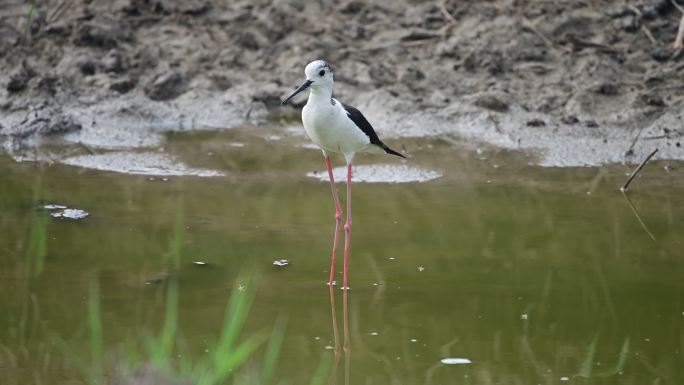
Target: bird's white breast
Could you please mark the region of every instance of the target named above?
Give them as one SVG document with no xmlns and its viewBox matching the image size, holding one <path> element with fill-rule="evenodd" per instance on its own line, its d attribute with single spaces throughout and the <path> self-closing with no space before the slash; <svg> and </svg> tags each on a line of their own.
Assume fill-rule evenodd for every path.
<svg viewBox="0 0 684 385">
<path fill-rule="evenodd" d="M 346 155 L 364 150 L 370 143 L 368 136 L 360 130 L 348 116 L 341 103 L 337 101 L 333 103 L 330 99 L 324 100 L 317 100 L 314 98 L 310 98 L 307 104 L 302 111 L 302 119 L 304 127 L 311 140 L 324 150 L 330 152 L 340 152 Z"/>
</svg>

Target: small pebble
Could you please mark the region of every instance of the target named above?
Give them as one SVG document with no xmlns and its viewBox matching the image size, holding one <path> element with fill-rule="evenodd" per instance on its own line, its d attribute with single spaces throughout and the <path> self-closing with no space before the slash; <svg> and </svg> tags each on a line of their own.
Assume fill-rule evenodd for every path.
<svg viewBox="0 0 684 385">
<path fill-rule="evenodd" d="M 650 54 L 653 59 L 659 62 L 663 62 L 669 60 L 670 56 L 670 53 L 665 49 L 661 47 L 655 47 L 650 50 Z"/>
</svg>

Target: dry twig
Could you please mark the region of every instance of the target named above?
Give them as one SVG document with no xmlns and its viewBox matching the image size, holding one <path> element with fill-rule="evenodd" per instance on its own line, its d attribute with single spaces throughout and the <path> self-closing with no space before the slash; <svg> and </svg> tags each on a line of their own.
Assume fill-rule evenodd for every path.
<svg viewBox="0 0 684 385">
<path fill-rule="evenodd" d="M 548 38 L 537 29 L 531 21 L 526 18 L 522 18 L 522 24 L 523 28 L 528 30 L 532 32 L 545 42 L 548 45 L 552 47 L 556 44 Z"/>
<path fill-rule="evenodd" d="M 682 13 L 682 17 L 680 21 L 677 33 L 675 40 L 673 44 L 673 57 L 677 57 L 680 54 L 684 47 L 684 9 L 674 0 L 670 0 L 673 6 L 674 6 Z"/>
<path fill-rule="evenodd" d="M 447 20 L 447 22 L 440 30 L 440 34 L 444 36 L 449 32 L 449 30 L 457 24 L 457 21 L 449 11 L 446 4 L 447 0 L 441 0 L 438 5 L 441 12 Z"/>
<path fill-rule="evenodd" d="M 641 134 L 645 128 L 645 126 L 642 126 L 642 127 L 637 134 L 633 140 L 630 146 L 627 151 L 626 150 L 625 156 L 629 156 L 633 155 L 633 149 L 637 142 L 640 137 Z"/>
<path fill-rule="evenodd" d="M 77 143 L 87 152 L 91 155 L 96 155 L 96 152 L 90 147 L 84 143 L 80 141 Z"/>
<path fill-rule="evenodd" d="M 684 14 L 683 12 L 678 29 L 677 35 L 674 42 L 673 47 L 674 51 L 677 52 L 684 48 Z"/>
<path fill-rule="evenodd" d="M 599 43 L 594 42 L 587 40 L 582 39 L 573 34 L 568 34 L 567 37 L 568 42 L 569 42 L 576 47 L 583 48 L 593 48 L 606 53 L 621 53 L 625 50 L 618 48 Z"/>
<path fill-rule="evenodd" d="M 439 6 L 440 10 L 445 17 L 451 24 L 455 24 L 457 21 L 449 11 L 446 4 L 447 0 L 443 0 L 439 2 Z"/>
<path fill-rule="evenodd" d="M 653 45 L 657 45 L 657 42 L 650 31 L 646 26 L 642 24 L 640 28 L 651 42 Z M 635 6 L 631 4 L 626 6 L 637 16 L 639 20 L 641 20 L 643 15 L 641 11 Z"/>
<path fill-rule="evenodd" d="M 656 40 L 650 31 L 646 26 L 642 25 L 641 28 L 641 29 L 645 34 L 649 40 L 650 40 L 653 45 L 657 45 L 657 41 Z"/>
<path fill-rule="evenodd" d="M 632 173 L 622 187 L 620 187 L 620 191 L 625 192 L 626 192 L 629 186 L 632 181 L 648 161 L 657 153 L 658 149 L 656 148 L 655 150 L 646 157 Z"/>
</svg>

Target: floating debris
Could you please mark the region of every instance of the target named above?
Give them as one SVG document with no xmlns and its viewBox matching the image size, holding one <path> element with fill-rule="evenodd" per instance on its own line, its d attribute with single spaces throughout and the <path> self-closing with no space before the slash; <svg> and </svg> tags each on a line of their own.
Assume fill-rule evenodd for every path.
<svg viewBox="0 0 684 385">
<path fill-rule="evenodd" d="M 90 214 L 84 210 L 78 209 L 71 209 L 67 208 L 63 210 L 51 213 L 50 215 L 55 218 L 64 218 L 78 220 L 85 219 Z"/>
<path fill-rule="evenodd" d="M 565 376 L 561 377 L 560 376 L 560 381 L 569 381 L 569 377 Z"/>
<path fill-rule="evenodd" d="M 55 204 L 47 204 L 42 207 L 42 208 L 48 210 L 56 210 L 65 209 L 68 207 L 66 206 Z"/>
<path fill-rule="evenodd" d="M 199 266 L 206 266 L 207 264 L 206 262 L 200 261 L 194 261 L 193 264 Z"/>
<path fill-rule="evenodd" d="M 440 361 L 442 364 L 449 365 L 466 364 L 470 364 L 472 363 L 470 359 L 464 358 L 445 358 Z"/>
<path fill-rule="evenodd" d="M 418 269 L 419 272 L 422 272 L 426 269 L 422 266 L 419 266 Z"/>
<path fill-rule="evenodd" d="M 280 267 L 284 267 L 289 265 L 289 260 L 285 259 L 280 259 L 282 260 L 277 260 L 273 262 L 273 265 Z"/>
<path fill-rule="evenodd" d="M 377 332 L 370 332 L 369 334 L 372 336 L 377 336 L 380 334 Z"/>
</svg>

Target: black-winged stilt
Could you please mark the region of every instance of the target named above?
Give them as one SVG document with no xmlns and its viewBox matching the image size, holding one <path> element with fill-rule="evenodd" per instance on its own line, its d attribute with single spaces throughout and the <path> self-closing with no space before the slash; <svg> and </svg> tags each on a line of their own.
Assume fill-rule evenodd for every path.
<svg viewBox="0 0 684 385">
<path fill-rule="evenodd" d="M 321 148 L 324 156 L 336 209 L 335 217 L 336 221 L 329 281 L 329 285 L 334 285 L 334 274 L 339 227 L 341 223 L 342 213 L 333 174 L 330 158 L 330 153 L 343 153 L 347 164 L 347 217 L 345 225 L 345 245 L 344 258 L 343 289 L 348 289 L 348 264 L 352 223 L 351 203 L 352 163 L 355 154 L 359 152 L 386 153 L 399 156 L 405 159 L 405 156 L 390 148 L 381 141 L 370 124 L 360 111 L 353 107 L 340 102 L 332 98 L 333 82 L 333 71 L 329 64 L 322 60 L 317 60 L 308 64 L 305 69 L 306 80 L 291 94 L 281 102 L 283 106 L 295 96 L 309 87 L 311 90 L 307 102 L 302 111 L 302 121 L 306 132 L 312 141 Z"/>
</svg>

